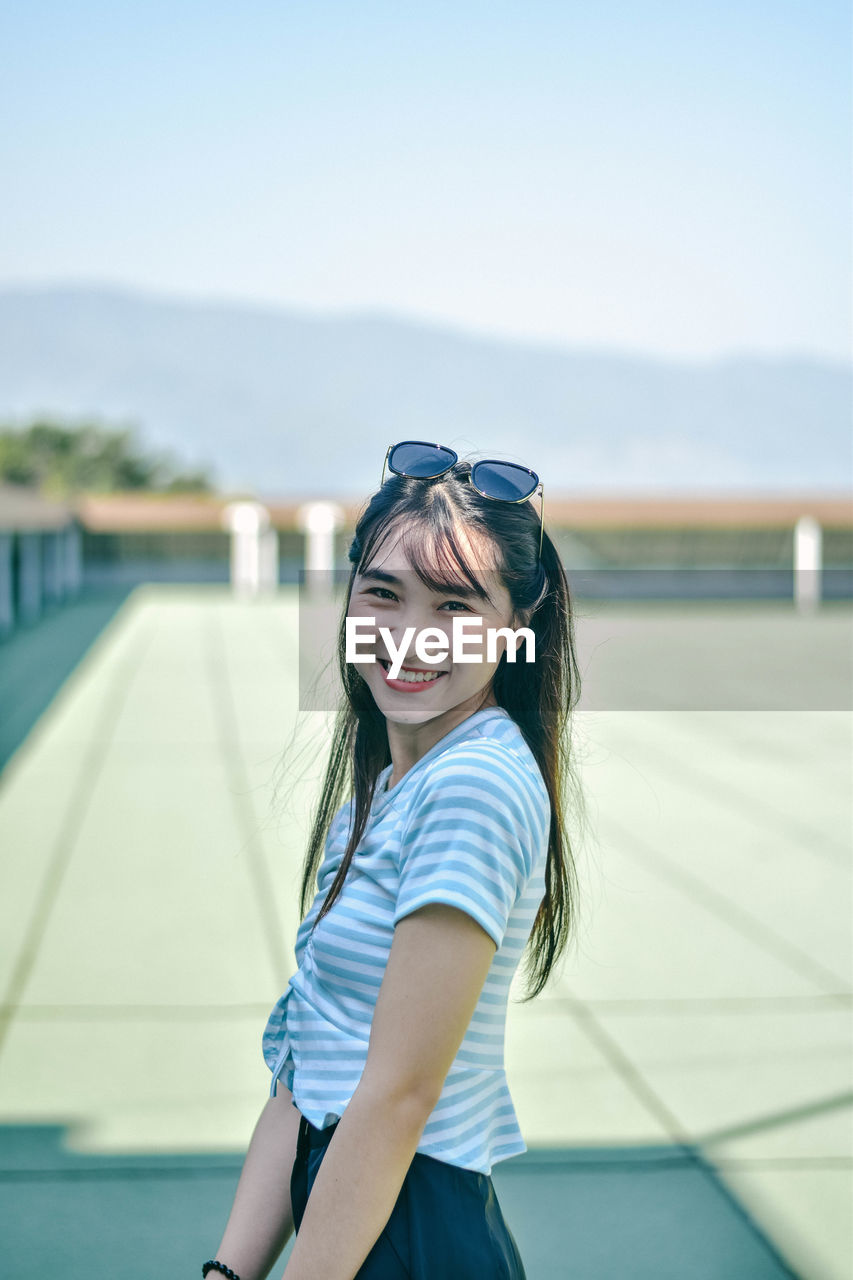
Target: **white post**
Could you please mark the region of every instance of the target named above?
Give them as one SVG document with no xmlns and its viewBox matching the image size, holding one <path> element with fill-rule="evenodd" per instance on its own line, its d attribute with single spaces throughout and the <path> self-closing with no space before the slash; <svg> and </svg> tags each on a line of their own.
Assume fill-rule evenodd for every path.
<svg viewBox="0 0 853 1280">
<path fill-rule="evenodd" d="M 806 515 L 797 520 L 794 531 L 794 594 L 795 604 L 799 612 L 811 612 L 817 607 L 821 600 L 822 533 L 821 527 L 813 517 Z"/>
<path fill-rule="evenodd" d="M 259 547 L 260 581 L 265 591 L 272 592 L 277 591 L 279 576 L 279 542 L 277 528 L 269 527 L 260 535 Z"/>
<path fill-rule="evenodd" d="M 344 511 L 337 503 L 326 501 L 304 503 L 297 511 L 298 522 L 306 537 L 305 556 L 306 583 L 314 594 L 331 594 L 333 585 L 333 571 L 335 567 L 334 540 L 335 531 L 343 524 Z"/>
<path fill-rule="evenodd" d="M 222 522 L 231 532 L 230 574 L 232 587 L 240 595 L 255 596 L 275 585 L 270 579 L 274 556 L 270 555 L 269 538 L 270 533 L 275 537 L 275 530 L 271 529 L 269 512 L 263 504 L 253 501 L 240 501 L 227 504 L 222 513 Z M 277 575 L 277 555 L 275 561 L 275 570 Z"/>
</svg>

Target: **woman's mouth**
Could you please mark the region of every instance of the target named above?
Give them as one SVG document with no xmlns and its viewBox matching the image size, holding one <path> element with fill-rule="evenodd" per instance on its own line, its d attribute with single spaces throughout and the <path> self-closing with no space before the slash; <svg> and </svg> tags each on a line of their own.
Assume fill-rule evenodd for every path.
<svg viewBox="0 0 853 1280">
<path fill-rule="evenodd" d="M 383 671 L 383 678 L 387 686 L 395 690 L 407 692 L 421 691 L 436 684 L 447 672 L 435 672 L 419 669 L 401 667 L 397 678 L 392 679 L 388 674 L 391 664 L 388 660 L 378 659 Z"/>
</svg>

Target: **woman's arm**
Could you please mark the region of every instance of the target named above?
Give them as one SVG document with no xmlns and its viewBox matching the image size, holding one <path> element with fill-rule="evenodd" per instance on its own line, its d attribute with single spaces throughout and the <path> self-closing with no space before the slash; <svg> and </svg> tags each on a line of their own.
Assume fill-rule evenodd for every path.
<svg viewBox="0 0 853 1280">
<path fill-rule="evenodd" d="M 398 921 L 372 1021 L 368 1053 L 362 1077 L 337 1126 L 314 1181 L 293 1250 L 284 1271 L 284 1280 L 353 1280 L 390 1217 L 426 1123 L 439 1098 L 443 1084 L 471 1020 L 496 949 L 496 943 L 470 915 L 452 906 L 431 902 Z"/>
<path fill-rule="evenodd" d="M 275 1097 L 268 1098 L 255 1126 L 244 1162 L 227 1225 L 217 1252 L 211 1255 L 226 1264 L 244 1280 L 265 1280 L 294 1231 L 290 1191 L 290 1178 L 295 1158 L 300 1114 L 292 1102 L 291 1092 L 279 1080 Z"/>
</svg>

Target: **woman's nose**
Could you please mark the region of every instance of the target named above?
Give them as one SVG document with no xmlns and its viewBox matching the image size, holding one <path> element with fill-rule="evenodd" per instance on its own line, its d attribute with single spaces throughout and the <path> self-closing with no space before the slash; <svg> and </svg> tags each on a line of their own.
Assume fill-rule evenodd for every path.
<svg viewBox="0 0 853 1280">
<path fill-rule="evenodd" d="M 415 651 L 415 643 L 420 635 L 429 628 L 431 632 L 437 631 L 443 633 L 448 643 L 452 642 L 452 628 L 449 620 L 445 625 L 423 610 L 409 609 L 395 619 L 393 625 L 388 625 L 388 630 L 397 648 L 406 638 L 406 633 L 409 632 L 407 652 L 412 655 Z"/>
</svg>

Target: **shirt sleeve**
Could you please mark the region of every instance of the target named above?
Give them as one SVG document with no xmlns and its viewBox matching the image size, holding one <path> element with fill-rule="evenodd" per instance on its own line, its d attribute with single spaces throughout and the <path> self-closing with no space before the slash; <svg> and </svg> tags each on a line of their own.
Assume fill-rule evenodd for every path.
<svg viewBox="0 0 853 1280">
<path fill-rule="evenodd" d="M 451 747 L 428 766 L 412 802 L 408 822 L 401 841 L 398 892 L 393 924 L 427 903 L 444 903 L 460 908 L 475 919 L 500 948 L 506 932 L 509 916 L 539 858 L 547 851 L 551 808 L 542 776 L 534 777 L 523 761 L 498 743 L 483 741 Z"/>
</svg>

